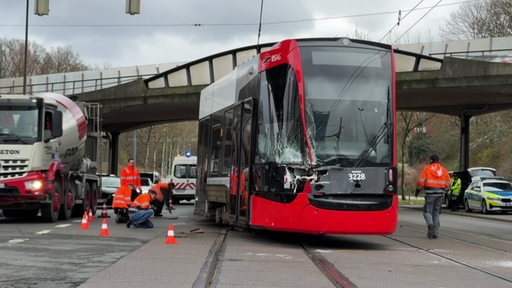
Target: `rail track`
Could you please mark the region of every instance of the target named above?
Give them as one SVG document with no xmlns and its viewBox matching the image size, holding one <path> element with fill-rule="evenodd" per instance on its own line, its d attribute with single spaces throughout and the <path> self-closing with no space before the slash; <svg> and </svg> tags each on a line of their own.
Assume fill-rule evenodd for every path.
<svg viewBox="0 0 512 288">
<path fill-rule="evenodd" d="M 461 276 L 446 274 L 438 275 L 434 277 L 453 277 L 454 287 L 464 287 L 464 283 L 458 283 L 458 278 L 469 273 L 473 275 L 485 275 L 487 279 L 494 279 L 492 283 L 498 283 L 498 287 L 512 287 L 512 277 L 506 268 L 485 264 L 490 262 L 480 256 L 488 254 L 497 259 L 512 259 L 512 242 L 505 239 L 499 239 L 477 232 L 473 233 L 457 229 L 445 228 L 440 238 L 436 240 L 427 240 L 425 236 L 424 227 L 416 223 L 409 223 L 405 221 L 400 224 L 399 233 L 383 236 L 338 236 L 328 237 L 301 235 L 294 235 L 288 239 L 281 238 L 281 236 L 253 235 L 246 237 L 247 244 L 250 248 L 252 238 L 262 237 L 272 245 L 273 241 L 278 245 L 285 244 L 287 249 L 294 249 L 297 254 L 300 250 L 303 257 L 312 263 L 316 273 L 321 275 L 330 282 L 331 287 L 346 288 L 368 287 L 367 283 L 360 281 L 361 275 L 354 275 L 354 271 L 346 268 L 339 264 L 350 262 L 347 253 L 355 251 L 370 257 L 373 252 L 377 258 L 380 253 L 391 253 L 395 250 L 400 251 L 413 251 L 415 256 L 409 256 L 421 259 L 442 259 L 443 266 L 454 267 L 462 271 Z M 211 247 L 209 254 L 193 287 L 197 288 L 210 287 L 223 287 L 222 282 L 223 273 L 221 271 L 224 261 L 230 261 L 226 253 L 230 248 L 228 239 L 236 232 L 225 228 L 218 236 L 215 242 Z M 412 271 L 410 277 L 424 277 L 422 270 Z M 382 279 L 383 286 L 387 286 L 386 280 L 392 284 L 393 279 Z M 326 246 L 336 253 L 324 253 Z M 370 263 L 367 267 L 370 275 L 373 268 Z M 329 241 L 327 245 L 320 239 Z M 255 287 L 249 283 L 246 287 Z M 260 270 L 253 273 L 261 273 Z"/>
</svg>

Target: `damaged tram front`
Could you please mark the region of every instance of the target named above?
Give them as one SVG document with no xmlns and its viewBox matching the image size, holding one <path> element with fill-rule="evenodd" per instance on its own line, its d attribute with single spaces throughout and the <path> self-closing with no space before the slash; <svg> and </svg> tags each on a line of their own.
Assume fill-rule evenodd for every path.
<svg viewBox="0 0 512 288">
<path fill-rule="evenodd" d="M 389 234 L 395 232 L 398 216 L 395 129 L 395 73 L 392 47 L 388 45 L 345 38 L 285 40 L 238 67 L 232 72 L 204 89 L 201 94 L 200 112 L 198 169 L 196 214 L 203 214 L 225 224 L 272 230 L 317 234 Z"/>
</svg>

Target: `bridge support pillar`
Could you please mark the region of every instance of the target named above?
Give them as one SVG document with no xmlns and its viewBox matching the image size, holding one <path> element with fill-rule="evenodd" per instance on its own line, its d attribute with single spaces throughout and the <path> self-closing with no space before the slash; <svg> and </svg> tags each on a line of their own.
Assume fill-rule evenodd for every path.
<svg viewBox="0 0 512 288">
<path fill-rule="evenodd" d="M 460 133 L 460 171 L 465 170 L 470 167 L 469 166 L 469 150 L 470 124 L 470 120 L 471 116 L 466 115 L 462 114 L 460 117 L 461 128 Z"/>
<path fill-rule="evenodd" d="M 111 161 L 110 165 L 112 174 L 118 175 L 118 161 L 119 139 L 120 133 L 115 132 L 117 133 L 112 133 L 111 148 Z"/>
</svg>

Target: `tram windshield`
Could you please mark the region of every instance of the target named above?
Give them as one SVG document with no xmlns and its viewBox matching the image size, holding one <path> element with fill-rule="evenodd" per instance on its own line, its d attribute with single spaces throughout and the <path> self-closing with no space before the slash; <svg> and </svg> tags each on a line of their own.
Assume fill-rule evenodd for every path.
<svg viewBox="0 0 512 288">
<path fill-rule="evenodd" d="M 392 94 L 392 72 L 390 51 L 344 47 L 301 47 L 302 63 L 304 82 L 304 102 L 306 129 L 302 126 L 301 106 L 296 72 L 288 64 L 270 69 L 261 75 L 260 100 L 258 112 L 258 130 L 256 163 L 268 162 L 286 164 L 310 163 L 305 138 L 306 132 L 314 157 L 312 165 L 338 165 L 343 166 L 388 165 L 391 160 L 392 113 L 391 108 Z"/>
<path fill-rule="evenodd" d="M 303 47 L 302 54 L 305 93 L 305 109 L 307 129 L 317 164 L 322 165 L 335 165 L 346 166 L 387 165 L 391 160 L 392 113 L 391 108 L 392 94 L 392 77 L 391 58 L 388 51 L 369 49 L 359 49 L 343 47 Z"/>
</svg>

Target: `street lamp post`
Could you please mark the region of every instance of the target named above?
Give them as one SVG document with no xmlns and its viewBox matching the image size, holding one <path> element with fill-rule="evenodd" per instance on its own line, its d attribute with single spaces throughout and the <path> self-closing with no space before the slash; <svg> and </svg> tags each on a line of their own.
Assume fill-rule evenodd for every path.
<svg viewBox="0 0 512 288">
<path fill-rule="evenodd" d="M 26 92 L 27 78 L 28 56 L 28 34 L 29 12 L 29 1 L 31 0 L 26 0 L 25 31 L 24 54 L 24 60 L 23 83 L 23 94 L 27 93 Z M 48 15 L 49 13 L 49 0 L 35 0 L 35 14 L 39 16 Z"/>
<path fill-rule="evenodd" d="M 29 0 L 26 0 L 26 4 L 25 33 L 24 52 L 24 63 L 23 82 L 23 93 L 21 94 L 25 94 L 26 92 L 27 71 L 27 67 L 28 47 L 28 32 L 29 6 Z"/>
</svg>

